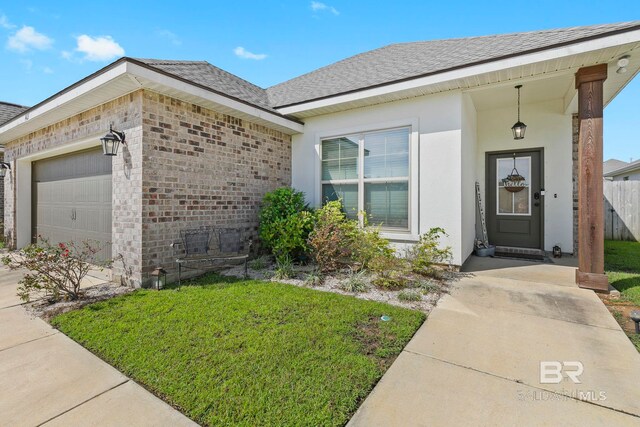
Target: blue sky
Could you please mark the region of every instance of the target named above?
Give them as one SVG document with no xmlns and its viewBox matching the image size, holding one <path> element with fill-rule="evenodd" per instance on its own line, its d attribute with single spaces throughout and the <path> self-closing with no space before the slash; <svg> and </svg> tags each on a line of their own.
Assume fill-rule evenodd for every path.
<svg viewBox="0 0 640 427">
<path fill-rule="evenodd" d="M 106 65 L 123 54 L 132 57 L 205 60 L 264 88 L 352 55 L 395 42 L 461 37 L 626 21 L 640 19 L 640 2 L 620 0 L 614 3 L 601 1 L 512 1 L 506 2 L 448 1 L 353 1 L 339 0 L 307 1 L 181 1 L 177 2 L 147 1 L 27 1 L 0 2 L 0 99 L 25 105 L 33 105 Z M 625 160 L 640 158 L 640 138 L 637 132 L 628 133 L 631 124 L 640 125 L 640 78 L 636 78 L 605 110 L 605 158 L 615 157 Z"/>
</svg>

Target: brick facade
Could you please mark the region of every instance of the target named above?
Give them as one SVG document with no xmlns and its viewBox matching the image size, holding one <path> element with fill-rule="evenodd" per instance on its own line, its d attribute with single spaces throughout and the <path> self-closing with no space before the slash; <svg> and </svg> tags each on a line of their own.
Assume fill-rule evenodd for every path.
<svg viewBox="0 0 640 427">
<path fill-rule="evenodd" d="M 175 255 L 169 244 L 178 240 L 181 229 L 205 226 L 242 228 L 247 238 L 257 236 L 257 209 L 266 192 L 291 183 L 291 137 L 279 131 L 182 101 L 144 90 L 139 90 L 7 143 L 5 154 L 13 169 L 28 166 L 28 162 L 20 163 L 20 158 L 68 144 L 95 138 L 96 144 L 112 123 L 115 129 L 125 130 L 127 143 L 113 159 L 112 176 L 112 254 L 120 260 L 113 265 L 114 278 L 138 286 L 145 284 L 154 266 L 161 265 L 170 271 L 174 268 Z M 16 246 L 15 173 L 6 175 L 5 234 L 10 245 Z"/>
<path fill-rule="evenodd" d="M 291 137 L 279 131 L 169 97 L 146 91 L 143 98 L 144 167 L 143 174 L 143 271 L 145 276 L 158 265 L 173 268 L 175 255 L 169 245 L 173 241 L 178 241 L 181 229 L 205 226 L 241 228 L 247 238 L 257 238 L 258 209 L 265 192 L 291 184 Z"/>
<path fill-rule="evenodd" d="M 3 240 L 4 234 L 4 183 L 4 179 L 0 179 L 0 236 L 2 236 L 1 240 Z M 4 155 L 1 151 L 0 154 L 0 162 L 5 160 L 4 159 Z"/>
</svg>

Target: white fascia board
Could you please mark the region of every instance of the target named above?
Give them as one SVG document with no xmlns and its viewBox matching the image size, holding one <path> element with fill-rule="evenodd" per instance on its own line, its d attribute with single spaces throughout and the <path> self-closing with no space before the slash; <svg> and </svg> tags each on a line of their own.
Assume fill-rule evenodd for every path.
<svg viewBox="0 0 640 427">
<path fill-rule="evenodd" d="M 62 105 L 72 102 L 77 97 L 84 95 L 118 77 L 126 72 L 126 63 L 124 62 L 109 70 L 62 94 L 41 105 L 33 110 L 23 113 L 2 126 L 0 126 L 0 134 L 1 134 L 25 123 L 28 121 L 47 113 Z"/>
<path fill-rule="evenodd" d="M 126 63 L 127 67 L 127 72 L 133 75 L 153 82 L 185 93 L 191 95 L 196 96 L 243 113 L 272 123 L 286 128 L 296 133 L 302 133 L 304 130 L 304 125 L 293 121 L 283 117 L 238 101 L 172 77 L 167 75 L 133 63 Z"/>
<path fill-rule="evenodd" d="M 301 112 L 359 100 L 432 85 L 454 80 L 516 67 L 579 54 L 640 41 L 640 29 L 624 33 L 551 49 L 504 59 L 423 77 L 401 82 L 342 95 L 337 95 L 333 97 L 277 109 L 284 115 L 294 115 Z"/>
</svg>

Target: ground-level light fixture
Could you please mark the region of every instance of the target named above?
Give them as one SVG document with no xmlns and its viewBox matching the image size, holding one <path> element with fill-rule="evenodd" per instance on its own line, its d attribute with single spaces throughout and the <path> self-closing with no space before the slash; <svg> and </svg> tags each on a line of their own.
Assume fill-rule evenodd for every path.
<svg viewBox="0 0 640 427">
<path fill-rule="evenodd" d="M 161 267 L 157 267 L 151 274 L 152 282 L 152 286 L 157 290 L 163 289 L 165 287 L 166 283 L 167 272 Z"/>
<path fill-rule="evenodd" d="M 634 310 L 630 313 L 630 317 L 633 322 L 634 320 L 635 326 L 635 330 L 636 334 L 640 334 L 640 310 Z"/>
<path fill-rule="evenodd" d="M 524 139 L 525 135 L 526 127 L 527 127 L 524 123 L 520 121 L 520 90 L 522 87 L 522 85 L 518 85 L 514 87 L 516 88 L 518 93 L 517 108 L 517 122 L 511 127 L 513 134 L 514 140 Z"/>
<path fill-rule="evenodd" d="M 118 150 L 120 143 L 125 144 L 126 146 L 125 137 L 125 133 L 117 131 L 112 129 L 111 125 L 109 131 L 104 137 L 100 139 L 102 143 L 103 151 L 104 155 L 111 156 L 117 155 Z"/>
<path fill-rule="evenodd" d="M 1 162 L 0 160 L 0 178 L 4 178 L 8 169 L 9 171 L 11 168 L 9 163 Z"/>
</svg>

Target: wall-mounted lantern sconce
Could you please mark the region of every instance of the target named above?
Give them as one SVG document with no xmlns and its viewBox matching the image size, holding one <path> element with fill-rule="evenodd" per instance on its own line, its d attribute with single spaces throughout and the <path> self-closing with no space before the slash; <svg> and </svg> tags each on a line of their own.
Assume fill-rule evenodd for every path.
<svg viewBox="0 0 640 427">
<path fill-rule="evenodd" d="M 522 85 L 515 86 L 518 92 L 517 111 L 517 122 L 511 127 L 513 134 L 514 140 L 524 139 L 526 128 L 527 127 L 524 123 L 520 121 L 520 90 Z"/>
<path fill-rule="evenodd" d="M 125 138 L 125 133 L 113 130 L 111 126 L 109 132 L 101 139 L 103 150 L 104 155 L 111 156 L 117 155 L 118 150 L 120 143 L 126 145 Z"/>
<path fill-rule="evenodd" d="M 6 175 L 7 170 L 11 170 L 10 163 L 0 162 L 0 178 L 4 178 Z"/>
</svg>

